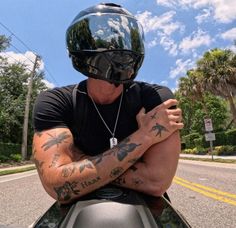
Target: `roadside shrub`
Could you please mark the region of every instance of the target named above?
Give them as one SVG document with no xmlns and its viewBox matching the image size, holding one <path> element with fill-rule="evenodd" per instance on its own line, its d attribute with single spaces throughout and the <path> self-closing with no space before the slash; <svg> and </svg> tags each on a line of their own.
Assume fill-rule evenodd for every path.
<svg viewBox="0 0 236 228">
<path fill-rule="evenodd" d="M 199 133 L 193 133 L 182 137 L 183 142 L 185 143 L 186 149 L 193 149 L 195 147 L 194 140 L 202 137 L 200 135 Z"/>
<path fill-rule="evenodd" d="M 0 154 L 0 163 L 3 163 L 9 160 L 9 158 L 7 156 L 3 155 Z"/>
<path fill-rule="evenodd" d="M 218 156 L 225 155 L 236 155 L 236 146 L 228 145 L 224 145 L 222 146 L 218 146 L 214 147 L 213 153 L 216 155 L 220 155 Z"/>
<path fill-rule="evenodd" d="M 236 145 L 236 129 L 231 129 L 233 130 L 229 130 L 226 132 L 227 138 L 227 144 L 230 145 Z"/>
<path fill-rule="evenodd" d="M 10 157 L 10 159 L 16 162 L 18 162 L 22 160 L 22 158 L 21 154 L 11 154 Z"/>
<path fill-rule="evenodd" d="M 226 132 L 218 132 L 216 133 L 215 134 L 216 139 L 213 143 L 215 147 L 216 146 L 227 145 L 228 143 Z"/>
</svg>

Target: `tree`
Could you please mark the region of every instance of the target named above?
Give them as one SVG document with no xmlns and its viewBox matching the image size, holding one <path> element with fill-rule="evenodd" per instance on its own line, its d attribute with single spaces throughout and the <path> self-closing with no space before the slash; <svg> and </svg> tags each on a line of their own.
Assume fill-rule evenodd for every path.
<svg viewBox="0 0 236 228">
<path fill-rule="evenodd" d="M 236 107 L 234 102 L 234 98 L 236 94 L 236 55 L 230 50 L 213 49 L 213 50 L 206 52 L 202 58 L 197 62 L 197 70 L 203 75 L 202 79 L 203 79 L 202 83 L 205 90 L 210 92 L 215 95 L 220 96 L 224 98 L 229 102 L 231 111 L 233 118 L 234 123 L 236 126 Z"/>
<path fill-rule="evenodd" d="M 0 36 L 0 52 L 5 50 L 10 44 L 10 38 L 5 37 L 7 36 L 1 35 Z"/>
</svg>

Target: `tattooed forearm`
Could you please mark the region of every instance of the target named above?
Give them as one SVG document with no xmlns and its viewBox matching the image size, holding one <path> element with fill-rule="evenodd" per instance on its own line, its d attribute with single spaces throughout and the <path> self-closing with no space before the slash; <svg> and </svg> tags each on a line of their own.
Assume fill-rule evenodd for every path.
<svg viewBox="0 0 236 228">
<path fill-rule="evenodd" d="M 119 176 L 123 173 L 124 169 L 122 167 L 119 167 L 115 168 L 111 171 L 110 176 L 111 178 L 115 178 Z"/>
<path fill-rule="evenodd" d="M 157 123 L 156 124 L 156 125 L 152 127 L 153 128 L 149 131 L 157 131 L 156 137 L 157 136 L 159 135 L 161 137 L 162 130 L 163 131 L 168 131 L 165 127 Z"/>
<path fill-rule="evenodd" d="M 73 162 L 73 163 L 66 165 L 62 168 L 62 177 L 66 178 L 70 176 L 76 171 L 77 167 L 76 168 L 77 164 Z"/>
<path fill-rule="evenodd" d="M 56 192 L 58 200 L 61 200 L 66 201 L 71 199 L 72 195 L 72 194 L 77 195 L 79 195 L 80 191 L 80 190 L 77 189 L 78 185 L 78 182 L 75 182 L 75 181 L 71 183 L 69 182 L 65 182 L 65 184 L 59 187 L 54 187 L 54 191 Z"/>
<path fill-rule="evenodd" d="M 132 178 L 132 182 L 137 186 L 144 183 L 140 178 Z"/>
<path fill-rule="evenodd" d="M 98 176 L 97 177 L 90 180 L 87 180 L 83 182 L 81 182 L 81 186 L 82 188 L 86 188 L 96 183 L 102 179 Z"/>
<path fill-rule="evenodd" d="M 126 182 L 125 177 L 119 176 L 121 177 L 119 177 L 113 181 L 114 184 L 121 185 L 121 186 L 125 184 L 126 184 Z"/>
<path fill-rule="evenodd" d="M 57 163 L 58 159 L 59 160 L 60 155 L 61 154 L 57 153 L 55 154 L 54 154 L 51 164 L 50 163 L 49 168 L 56 167 Z"/>
<path fill-rule="evenodd" d="M 125 140 L 116 146 L 115 148 L 117 151 L 117 157 L 119 161 L 121 161 L 130 153 L 136 149 L 136 147 L 140 146 L 142 144 L 128 143 L 130 144 L 126 143 L 130 141 L 129 140 L 130 139 Z"/>
<path fill-rule="evenodd" d="M 81 174 L 85 168 L 92 169 L 94 169 L 94 166 L 92 162 L 86 159 L 86 160 L 81 163 L 79 168 L 80 172 Z"/>
<path fill-rule="evenodd" d="M 57 145 L 56 146 L 58 147 L 62 142 L 67 142 L 64 140 L 70 137 L 70 136 L 67 132 L 64 132 L 60 133 L 57 137 L 57 135 L 54 136 L 50 134 L 48 134 L 51 138 L 44 144 L 43 144 L 41 148 L 45 149 L 43 150 L 45 151 L 52 147 L 53 146 Z"/>
</svg>

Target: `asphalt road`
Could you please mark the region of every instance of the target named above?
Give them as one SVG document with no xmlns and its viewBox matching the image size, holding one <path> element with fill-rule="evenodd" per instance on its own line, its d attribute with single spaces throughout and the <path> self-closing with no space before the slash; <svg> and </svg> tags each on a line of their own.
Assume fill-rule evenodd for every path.
<svg viewBox="0 0 236 228">
<path fill-rule="evenodd" d="M 186 218 L 193 228 L 236 228 L 236 164 L 213 163 L 194 161 L 187 161 L 181 160 L 179 164 L 175 179 L 171 187 L 168 192 L 171 198 L 173 204 Z"/>
<path fill-rule="evenodd" d="M 236 228 L 236 165 L 218 164 L 197 162 L 180 160 L 176 176 L 172 185 L 168 192 L 171 198 L 173 204 L 187 219 L 193 228 L 219 228 Z M 5 225 L 16 228 L 22 228 L 30 225 L 53 204 L 54 200 L 48 196 L 41 185 L 40 181 L 35 171 L 28 171 L 30 172 L 5 176 L 0 177 L 0 228 Z"/>
</svg>

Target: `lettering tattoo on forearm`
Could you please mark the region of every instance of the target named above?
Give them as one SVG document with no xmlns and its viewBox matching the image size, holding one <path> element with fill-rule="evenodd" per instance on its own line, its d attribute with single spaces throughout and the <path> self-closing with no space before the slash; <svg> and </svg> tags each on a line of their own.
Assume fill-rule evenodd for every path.
<svg viewBox="0 0 236 228">
<path fill-rule="evenodd" d="M 75 181 L 71 183 L 69 182 L 65 182 L 65 184 L 59 187 L 54 187 L 54 191 L 56 192 L 58 200 L 61 200 L 66 201 L 70 200 L 73 194 L 75 195 L 79 195 L 80 191 L 80 190 L 77 189 L 78 185 L 79 182 L 75 182 Z"/>
<path fill-rule="evenodd" d="M 86 180 L 86 181 L 80 183 L 82 188 L 84 189 L 96 183 L 102 179 L 98 176 L 97 177 L 90 180 Z"/>
<path fill-rule="evenodd" d="M 56 146 L 58 147 L 62 142 L 67 142 L 64 140 L 70 137 L 70 136 L 67 132 L 63 132 L 58 135 L 58 137 L 55 133 L 55 136 L 54 136 L 50 134 L 48 134 L 51 138 L 44 144 L 40 147 L 44 149 L 44 151 L 46 151 L 53 146 L 57 145 Z"/>
<path fill-rule="evenodd" d="M 152 127 L 152 130 L 151 128 L 150 132 L 153 131 L 157 131 L 156 136 L 158 136 L 159 134 L 160 138 L 163 131 L 168 131 L 164 126 L 157 123 L 156 124 L 156 125 Z"/>
<path fill-rule="evenodd" d="M 59 160 L 60 154 L 59 153 L 55 153 L 57 154 L 53 154 L 55 155 L 53 156 L 51 164 L 50 163 L 49 168 L 56 167 L 57 165 L 57 161 Z"/>
</svg>

